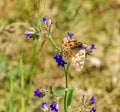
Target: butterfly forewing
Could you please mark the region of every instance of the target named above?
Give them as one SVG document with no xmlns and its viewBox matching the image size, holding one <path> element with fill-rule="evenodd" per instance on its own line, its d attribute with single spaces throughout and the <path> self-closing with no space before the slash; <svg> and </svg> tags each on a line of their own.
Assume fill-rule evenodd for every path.
<svg viewBox="0 0 120 112">
<path fill-rule="evenodd" d="M 63 40 L 63 48 L 66 48 L 67 49 L 79 46 L 82 46 L 82 43 L 76 40 L 71 39 L 67 39 L 67 38 L 66 36 Z"/>
</svg>

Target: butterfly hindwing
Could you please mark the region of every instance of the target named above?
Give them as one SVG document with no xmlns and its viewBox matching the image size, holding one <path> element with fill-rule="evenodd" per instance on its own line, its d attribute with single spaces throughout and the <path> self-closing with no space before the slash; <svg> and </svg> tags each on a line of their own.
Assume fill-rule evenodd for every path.
<svg viewBox="0 0 120 112">
<path fill-rule="evenodd" d="M 76 50 L 71 52 L 71 50 L 70 49 L 66 49 L 65 51 L 64 49 L 64 57 L 67 59 L 69 59 L 73 57 L 77 52 Z"/>
<path fill-rule="evenodd" d="M 83 49 L 84 50 L 80 50 L 75 56 L 71 58 L 71 62 L 74 67 L 79 71 L 83 68 L 84 63 L 85 59 L 85 50 Z"/>
</svg>

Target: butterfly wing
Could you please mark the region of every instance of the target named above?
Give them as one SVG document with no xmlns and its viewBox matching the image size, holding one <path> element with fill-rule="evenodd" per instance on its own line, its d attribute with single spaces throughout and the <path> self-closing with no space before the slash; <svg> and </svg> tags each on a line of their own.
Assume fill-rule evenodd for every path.
<svg viewBox="0 0 120 112">
<path fill-rule="evenodd" d="M 75 67 L 77 71 L 80 71 L 83 67 L 85 59 L 85 50 L 83 49 L 84 50 L 80 50 L 76 55 L 71 58 L 71 64 Z"/>
<path fill-rule="evenodd" d="M 72 58 L 80 49 L 80 48 L 82 45 L 82 43 L 77 41 L 77 40 L 70 39 L 66 37 L 63 39 L 63 45 L 64 53 L 64 57 L 68 59 Z"/>
<path fill-rule="evenodd" d="M 63 40 L 63 45 L 64 53 L 64 57 L 71 60 L 71 64 L 79 71 L 83 68 L 85 57 L 85 51 L 83 47 L 83 43 L 80 42 L 76 40 L 65 37 Z"/>
<path fill-rule="evenodd" d="M 78 51 L 73 51 L 70 49 L 64 49 L 64 57 L 67 59 L 71 59 L 77 52 Z"/>
</svg>

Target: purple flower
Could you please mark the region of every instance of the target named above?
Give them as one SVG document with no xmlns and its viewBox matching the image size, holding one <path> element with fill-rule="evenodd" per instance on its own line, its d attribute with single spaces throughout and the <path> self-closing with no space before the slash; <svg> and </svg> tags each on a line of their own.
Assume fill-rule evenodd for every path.
<svg viewBox="0 0 120 112">
<path fill-rule="evenodd" d="M 34 92 L 34 96 L 39 97 L 41 96 L 41 91 L 38 89 L 37 88 Z"/>
<path fill-rule="evenodd" d="M 50 104 L 50 109 L 55 111 L 58 112 L 58 108 L 57 104 L 53 103 Z"/>
<path fill-rule="evenodd" d="M 94 44 L 92 44 L 91 47 L 91 49 L 96 49 Z"/>
<path fill-rule="evenodd" d="M 41 108 L 45 108 L 46 104 L 46 102 L 42 102 L 40 105 Z"/>
<path fill-rule="evenodd" d="M 90 111 L 91 112 L 96 112 L 96 111 L 94 107 L 92 107 Z"/>
<path fill-rule="evenodd" d="M 48 19 L 48 17 L 43 17 L 41 21 L 41 22 L 46 23 Z"/>
<path fill-rule="evenodd" d="M 26 29 L 25 34 L 25 35 L 27 39 L 30 35 L 29 31 L 27 30 Z"/>
<path fill-rule="evenodd" d="M 56 54 L 54 57 L 55 60 L 58 61 L 62 59 L 62 55 L 60 54 Z"/>
<path fill-rule="evenodd" d="M 90 103 L 93 104 L 96 102 L 96 99 L 93 95 L 90 100 Z"/>
<path fill-rule="evenodd" d="M 40 107 L 41 107 L 43 111 L 47 112 L 48 110 L 48 106 L 47 108 L 46 102 L 42 102 L 40 105 Z"/>
<path fill-rule="evenodd" d="M 74 34 L 73 34 L 69 32 L 67 34 L 70 39 Z"/>
<path fill-rule="evenodd" d="M 60 64 L 63 68 L 65 64 L 68 64 L 63 60 L 62 60 L 58 62 L 58 66 L 60 66 Z"/>
<path fill-rule="evenodd" d="M 54 57 L 54 58 L 58 64 L 58 66 L 60 66 L 64 67 L 65 64 L 68 64 L 62 59 L 62 55 L 60 54 L 56 54 Z"/>
</svg>

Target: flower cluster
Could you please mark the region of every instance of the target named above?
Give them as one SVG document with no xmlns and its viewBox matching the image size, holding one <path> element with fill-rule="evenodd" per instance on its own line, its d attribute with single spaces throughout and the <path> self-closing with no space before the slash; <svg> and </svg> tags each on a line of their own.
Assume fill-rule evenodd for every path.
<svg viewBox="0 0 120 112">
<path fill-rule="evenodd" d="M 59 64 L 57 65 L 60 66 L 64 67 L 65 63 L 66 64 L 68 63 L 66 62 L 62 59 L 62 55 L 60 54 L 56 54 L 54 57 L 55 61 Z"/>
<path fill-rule="evenodd" d="M 86 47 L 86 45 L 84 48 L 86 52 L 86 56 L 91 54 L 93 50 L 97 49 L 96 48 L 94 44 L 90 44 L 92 45 Z"/>
<path fill-rule="evenodd" d="M 31 31 L 26 30 L 25 33 L 26 38 L 32 38 L 35 33 L 35 30 Z"/>
<path fill-rule="evenodd" d="M 52 26 L 53 22 L 51 21 L 52 20 L 47 17 L 43 17 L 41 20 L 42 23 L 45 23 L 43 25 L 45 26 L 40 26 L 32 28 L 30 28 L 30 29 L 25 31 L 24 34 L 25 32 L 25 37 L 28 38 L 37 39 L 40 37 L 38 36 L 44 35 L 48 35 L 52 30 Z"/>
<path fill-rule="evenodd" d="M 51 19 L 47 17 L 43 17 L 41 21 L 43 24 L 44 22 L 44 24 L 47 29 L 46 28 L 47 33 L 50 33 L 52 30 L 52 25 L 53 23 Z"/>
<path fill-rule="evenodd" d="M 29 28 L 29 30 L 26 30 L 24 33 L 26 38 L 32 38 L 34 41 L 34 39 L 38 39 L 39 37 L 39 31 L 36 30 L 38 29 L 33 28 Z"/>
<path fill-rule="evenodd" d="M 58 112 L 58 104 L 57 104 L 54 102 L 50 103 L 49 108 L 47 107 L 47 103 L 46 102 L 42 102 L 40 105 L 40 108 L 45 112 L 49 112 L 49 109 L 52 111 Z M 37 88 L 34 92 L 34 96 L 37 97 L 41 97 L 42 96 L 42 92 L 38 89 Z"/>
<path fill-rule="evenodd" d="M 46 112 L 49 112 L 49 109 L 52 111 L 58 112 L 58 105 L 56 103 L 52 102 L 49 107 L 48 109 L 47 104 L 46 102 L 42 102 L 40 105 L 41 109 Z"/>
<path fill-rule="evenodd" d="M 43 17 L 41 21 L 42 23 L 46 23 L 50 25 L 54 23 L 51 21 L 52 20 L 47 17 Z"/>
</svg>

